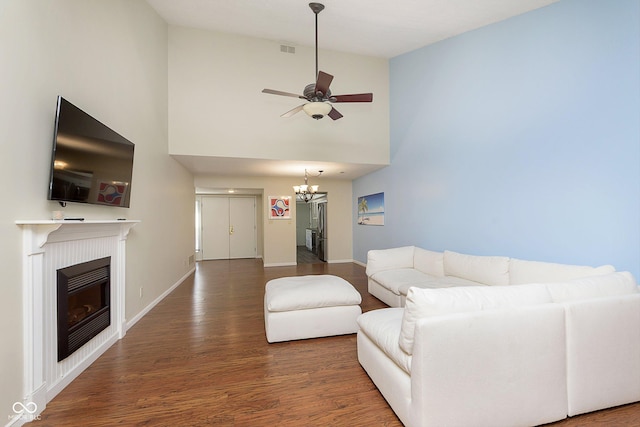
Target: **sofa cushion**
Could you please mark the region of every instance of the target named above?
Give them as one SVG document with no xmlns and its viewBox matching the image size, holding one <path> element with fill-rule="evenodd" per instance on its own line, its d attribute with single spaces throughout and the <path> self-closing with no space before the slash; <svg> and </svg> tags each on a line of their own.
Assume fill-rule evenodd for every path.
<svg viewBox="0 0 640 427">
<path fill-rule="evenodd" d="M 416 287 L 426 289 L 433 289 L 457 287 L 486 286 L 485 284 L 468 280 L 453 276 L 446 276 L 440 278 L 431 276 L 428 280 L 420 282 L 406 283 L 398 287 L 399 294 L 406 297 L 409 287 Z"/>
<path fill-rule="evenodd" d="M 406 288 L 412 285 L 432 281 L 438 278 L 436 277 L 427 275 L 413 268 L 399 268 L 401 269 L 387 270 L 378 272 L 371 276 L 371 278 L 387 289 L 396 294 L 401 295 L 399 290 L 402 286 Z"/>
<path fill-rule="evenodd" d="M 444 273 L 448 276 L 454 276 L 473 281 L 483 283 L 489 285 L 509 285 L 509 258 L 500 256 L 479 256 L 462 254 L 450 251 L 444 251 Z"/>
<path fill-rule="evenodd" d="M 461 287 L 437 289 L 422 289 L 414 287 L 410 288 L 407 294 L 399 340 L 399 347 L 408 354 L 412 354 L 413 349 L 415 326 L 419 319 L 429 317 L 458 313 L 494 309 L 528 306 L 553 302 L 545 285 L 535 284 L 517 286 L 475 287 Z"/>
<path fill-rule="evenodd" d="M 331 275 L 310 275 L 304 276 L 285 277 L 271 280 L 265 285 L 265 306 L 269 312 L 278 312 L 327 307 L 357 305 L 361 303 L 361 295 L 350 283 L 339 277 Z"/>
<path fill-rule="evenodd" d="M 392 360 L 402 369 L 410 375 L 411 370 L 411 361 L 412 357 L 400 349 L 398 342 L 402 320 L 403 312 L 403 308 L 387 308 L 383 309 L 373 310 L 360 315 L 357 320 L 360 330 L 364 333 Z"/>
<path fill-rule="evenodd" d="M 550 283 L 546 284 L 548 290 L 553 301 L 558 303 L 620 295 L 639 293 L 638 287 L 633 276 L 630 272 L 615 272 L 611 274 L 592 276 L 560 283 Z"/>
<path fill-rule="evenodd" d="M 444 276 L 444 260 L 443 262 L 444 254 L 441 252 L 436 252 L 416 247 L 414 248 L 414 268 L 422 272 L 431 276 L 441 277 Z"/>
<path fill-rule="evenodd" d="M 604 265 L 599 267 L 583 266 L 534 261 L 529 261 L 512 258 L 510 261 L 509 272 L 509 284 L 539 283 L 560 282 L 585 277 L 612 273 L 616 269 L 610 265 Z"/>
<path fill-rule="evenodd" d="M 414 258 L 414 246 L 405 246 L 396 248 L 377 250 L 370 250 L 367 254 L 367 259 L 366 274 L 370 277 L 374 274 L 381 271 L 403 268 L 413 268 Z"/>
</svg>

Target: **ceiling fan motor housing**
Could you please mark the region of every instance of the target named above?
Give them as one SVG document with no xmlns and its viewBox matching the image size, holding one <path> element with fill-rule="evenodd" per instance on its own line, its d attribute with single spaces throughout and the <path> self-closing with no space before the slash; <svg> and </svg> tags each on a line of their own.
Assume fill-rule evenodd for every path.
<svg viewBox="0 0 640 427">
<path fill-rule="evenodd" d="M 316 83 L 311 83 L 305 87 L 303 93 L 304 97 L 311 101 L 323 101 L 328 99 L 331 95 L 330 89 L 328 89 L 326 94 L 323 96 L 321 92 L 316 92 Z"/>
</svg>

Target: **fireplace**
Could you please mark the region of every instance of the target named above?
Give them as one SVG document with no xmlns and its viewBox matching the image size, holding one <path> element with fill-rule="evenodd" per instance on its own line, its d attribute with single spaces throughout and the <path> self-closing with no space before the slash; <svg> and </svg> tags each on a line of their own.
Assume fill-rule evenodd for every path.
<svg viewBox="0 0 640 427">
<path fill-rule="evenodd" d="M 23 299 L 24 303 L 22 324 L 24 328 L 23 351 L 24 356 L 23 371 L 23 405 L 38 405 L 34 416 L 42 412 L 48 403 L 109 348 L 126 335 L 125 301 L 126 241 L 130 231 L 140 220 L 91 220 L 77 221 L 25 220 L 15 222 L 23 231 Z M 107 270 L 109 275 L 108 298 L 106 283 L 102 301 L 109 306 L 110 317 L 103 314 L 100 320 L 104 323 L 108 318 L 110 325 L 63 360 L 58 361 L 58 316 L 57 281 L 58 271 L 93 260 L 100 260 L 106 257 L 110 258 L 110 264 Z M 68 330 L 67 308 L 61 311 Z M 67 274 L 72 278 L 76 274 Z"/>
<path fill-rule="evenodd" d="M 111 322 L 110 293 L 111 273 L 110 275 L 111 257 L 105 257 L 63 268 L 57 270 L 57 353 L 59 362 L 65 359 L 109 326 Z"/>
</svg>

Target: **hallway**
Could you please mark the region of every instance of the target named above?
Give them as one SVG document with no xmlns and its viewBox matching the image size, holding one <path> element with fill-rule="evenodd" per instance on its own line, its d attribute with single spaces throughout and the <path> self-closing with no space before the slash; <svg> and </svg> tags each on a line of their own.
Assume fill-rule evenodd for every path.
<svg viewBox="0 0 640 427">
<path fill-rule="evenodd" d="M 315 254 L 307 249 L 306 246 L 297 246 L 297 264 L 307 264 L 324 263 Z"/>
</svg>

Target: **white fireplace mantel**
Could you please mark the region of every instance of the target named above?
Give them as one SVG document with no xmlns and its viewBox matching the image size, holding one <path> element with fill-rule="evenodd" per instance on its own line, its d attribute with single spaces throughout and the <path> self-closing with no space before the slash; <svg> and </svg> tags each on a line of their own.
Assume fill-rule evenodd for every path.
<svg viewBox="0 0 640 427">
<path fill-rule="evenodd" d="M 112 345 L 126 334 L 125 303 L 125 243 L 130 230 L 141 221 L 135 220 L 22 220 L 15 223 L 23 229 L 23 338 L 24 353 L 23 392 L 24 404 L 37 404 L 37 415 L 43 410 L 48 402 Z M 111 325 L 65 360 L 57 362 L 56 297 L 56 270 L 67 266 L 100 258 L 111 256 Z"/>
<path fill-rule="evenodd" d="M 41 248 L 47 243 L 109 236 L 113 236 L 116 231 L 125 240 L 131 228 L 141 221 L 137 220 L 29 220 L 15 221 L 29 235 L 30 239 L 29 244 L 32 249 Z"/>
</svg>

